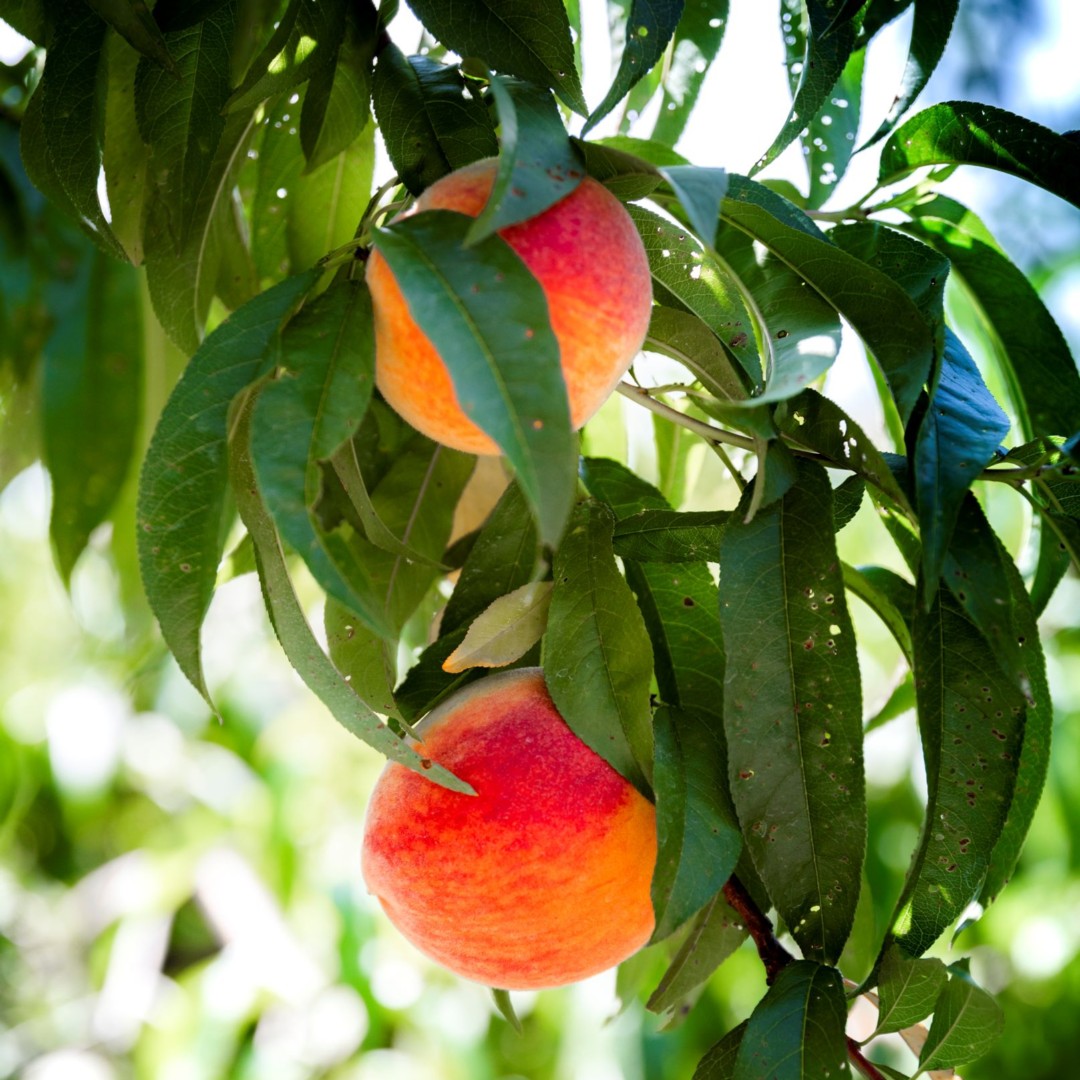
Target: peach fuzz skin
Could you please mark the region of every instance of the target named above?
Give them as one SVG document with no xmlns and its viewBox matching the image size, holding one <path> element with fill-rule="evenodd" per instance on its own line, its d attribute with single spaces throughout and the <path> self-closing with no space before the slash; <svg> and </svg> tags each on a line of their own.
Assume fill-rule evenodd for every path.
<svg viewBox="0 0 1080 1080">
<path fill-rule="evenodd" d="M 484 678 L 451 697 L 421 724 L 419 751 L 473 785 L 475 796 L 451 792 L 391 762 L 381 775 L 368 808 L 362 854 L 362 875 L 392 922 L 420 951 L 461 976 L 502 989 L 540 989 L 577 981 L 617 964 L 646 944 L 655 925 L 649 890 L 656 857 L 655 810 L 650 802 L 572 733 L 552 704 L 540 669 L 520 669 Z"/>
<path fill-rule="evenodd" d="M 548 301 L 550 321 L 559 345 L 573 428 L 580 428 L 607 399 L 642 346 L 649 323 L 652 300 L 650 272 L 643 244 L 624 206 L 600 184 L 587 176 L 569 195 L 539 215 L 498 232 L 539 280 Z M 366 278 L 373 298 L 377 385 L 389 404 L 414 427 L 443 444 L 472 453 L 498 454 L 498 446 L 466 414 L 459 404 L 448 371 L 431 342 L 417 326 L 385 260 L 374 250 L 367 261 Z M 432 209 L 453 210 L 475 218 L 485 206 L 495 180 L 497 160 L 487 158 L 443 177 L 422 193 L 409 213 Z"/>
</svg>

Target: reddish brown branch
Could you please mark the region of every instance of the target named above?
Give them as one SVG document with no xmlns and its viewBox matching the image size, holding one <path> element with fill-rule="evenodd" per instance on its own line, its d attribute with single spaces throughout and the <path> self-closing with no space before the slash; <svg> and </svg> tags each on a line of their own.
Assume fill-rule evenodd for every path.
<svg viewBox="0 0 1080 1080">
<path fill-rule="evenodd" d="M 777 940 L 772 923 L 756 904 L 739 879 L 733 874 L 723 888 L 725 900 L 740 917 L 756 947 L 765 969 L 767 983 L 771 985 L 779 972 L 795 959 Z"/>
<path fill-rule="evenodd" d="M 848 1036 L 847 1041 L 848 1056 L 851 1062 L 860 1074 L 870 1080 L 886 1080 L 885 1076 L 870 1062 L 863 1056 L 859 1043 Z"/>
</svg>

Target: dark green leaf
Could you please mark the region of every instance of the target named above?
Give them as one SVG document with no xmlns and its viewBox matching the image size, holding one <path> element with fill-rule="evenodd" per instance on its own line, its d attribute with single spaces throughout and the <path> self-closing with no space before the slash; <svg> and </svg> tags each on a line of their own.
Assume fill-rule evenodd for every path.
<svg viewBox="0 0 1080 1080">
<path fill-rule="evenodd" d="M 619 520 L 614 533 L 614 545 L 616 554 L 623 558 L 660 563 L 680 563 L 717 561 L 720 534 L 731 516 L 727 511 L 680 512 L 669 510 L 647 509 Z"/>
<path fill-rule="evenodd" d="M 706 241 L 715 235 L 721 204 L 728 187 L 727 173 L 722 168 L 704 168 L 691 165 L 662 165 L 657 169 L 670 186 L 695 232 Z"/>
<path fill-rule="evenodd" d="M 968 971 L 968 960 L 963 960 L 949 966 L 949 981 L 941 992 L 934 1008 L 934 1017 L 919 1059 L 920 1069 L 928 1071 L 949 1069 L 970 1062 L 983 1055 L 1000 1036 L 1004 1027 L 1005 1019 L 1001 1009 L 989 994 L 974 983 Z"/>
<path fill-rule="evenodd" d="M 833 505 L 834 531 L 839 532 L 853 520 L 861 507 L 865 493 L 865 484 L 861 477 L 853 475 L 847 478 L 839 485 L 833 489 Z"/>
<path fill-rule="evenodd" d="M 752 1014 L 739 1048 L 733 1080 L 819 1080 L 823 1077 L 844 1075 L 847 1069 L 846 1006 L 842 980 L 838 971 L 807 960 L 797 960 L 783 969 Z"/>
<path fill-rule="evenodd" d="M 1069 552 L 1049 523 L 1040 515 L 1036 515 L 1039 540 L 1038 560 L 1030 589 L 1031 605 L 1036 616 L 1041 616 L 1068 568 L 1070 561 Z"/>
<path fill-rule="evenodd" d="M 720 890 L 693 920 L 689 934 L 678 950 L 663 978 L 647 1002 L 647 1009 L 657 1013 L 667 1012 L 677 1007 L 681 1001 L 702 985 L 712 974 L 747 938 L 747 930 L 739 916 L 727 903 Z"/>
<path fill-rule="evenodd" d="M 914 0 L 914 19 L 908 56 L 899 89 L 884 120 L 874 134 L 864 145 L 863 149 L 872 145 L 889 133 L 925 87 L 945 51 L 959 5 L 959 0 Z"/>
<path fill-rule="evenodd" d="M 652 758 L 652 737 L 649 694 L 653 655 L 644 623 L 629 587 L 616 565 L 612 547 L 613 515 L 606 506 L 592 501 L 578 505 L 554 562 L 554 583 L 543 661 L 548 688 L 557 708 L 577 735 L 642 790 L 647 790 Z"/>
<path fill-rule="evenodd" d="M 303 680 L 347 730 L 389 758 L 452 790 L 473 794 L 469 785 L 459 780 L 441 766 L 424 759 L 406 743 L 397 737 L 353 691 L 318 645 L 294 592 L 280 544 L 269 515 L 259 497 L 250 461 L 243 449 L 248 443 L 244 409 L 229 460 L 232 482 L 240 515 L 254 543 L 260 580 L 267 609 L 276 634 L 291 663 Z"/>
<path fill-rule="evenodd" d="M 329 652 L 332 662 L 354 693 L 372 710 L 384 716 L 396 718 L 399 714 L 393 693 L 396 680 L 396 667 L 393 652 L 382 639 L 360 623 L 352 611 L 328 595 L 324 612 L 324 622 Z"/>
<path fill-rule="evenodd" d="M 656 298 L 659 302 L 684 309 L 695 316 L 711 330 L 754 383 L 760 383 L 761 369 L 755 346 L 753 324 L 736 284 L 687 232 L 656 214 L 632 205 L 629 211 L 642 237 L 655 285 Z"/>
<path fill-rule="evenodd" d="M 823 469 L 808 463 L 799 463 L 799 482 L 778 502 L 760 511 L 749 525 L 733 518 L 721 539 L 720 613 L 727 658 L 724 710 L 731 788 L 748 847 L 771 899 L 805 954 L 834 960 L 840 954 L 851 927 L 858 896 L 865 837 L 865 811 L 862 754 L 861 697 L 854 636 L 846 605 L 831 520 L 831 489 Z M 748 491 L 739 507 L 743 513 L 751 496 Z"/>
<path fill-rule="evenodd" d="M 861 116 L 862 86 L 866 54 L 864 49 L 859 49 L 851 54 L 827 101 L 809 124 L 807 136 L 802 139 L 809 176 L 808 206 L 814 208 L 824 205 L 847 170 L 853 152 Z"/>
<path fill-rule="evenodd" d="M 878 616 L 892 635 L 910 665 L 913 661 L 913 649 L 911 631 L 915 600 L 914 586 L 889 569 L 873 566 L 854 567 L 843 563 L 843 575 L 845 588 L 866 603 Z"/>
<path fill-rule="evenodd" d="M 807 0 L 809 31 L 805 38 L 805 49 L 798 71 L 798 83 L 787 120 L 769 148 L 755 164 L 752 173 L 759 171 L 776 159 L 828 102 L 831 93 L 842 75 L 854 48 L 855 28 L 849 23 L 833 28 L 833 33 L 828 33 L 831 13 L 825 0 Z M 780 9 L 786 35 L 796 28 L 792 23 L 801 16 L 802 3 L 785 0 Z"/>
<path fill-rule="evenodd" d="M 499 116 L 501 143 L 497 175 L 486 205 L 469 229 L 465 242 L 473 244 L 504 228 L 532 218 L 550 207 L 574 190 L 584 176 L 584 166 L 574 145 L 569 140 L 556 104 L 549 91 L 518 80 L 492 76 L 491 87 Z"/>
<path fill-rule="evenodd" d="M 691 1080 L 734 1080 L 736 1064 L 740 1047 L 748 1025 L 748 1021 L 743 1021 L 714 1045 L 700 1061 Z"/>
<path fill-rule="evenodd" d="M 220 326 L 195 354 L 164 408 L 145 458 L 139 492 L 139 561 L 147 597 L 161 625 L 163 635 L 185 675 L 206 696 L 199 654 L 199 630 L 211 597 L 223 543 L 221 532 L 225 493 L 227 418 L 232 399 L 265 372 L 267 351 L 281 323 L 316 282 L 319 273 L 314 270 L 290 278 L 257 297 Z"/>
<path fill-rule="evenodd" d="M 582 133 L 584 134 L 610 112 L 640 79 L 656 65 L 663 55 L 683 12 L 683 0 L 631 0 L 625 28 L 625 44 L 618 68 L 611 86 L 600 105 L 590 114 Z"/>
<path fill-rule="evenodd" d="M 915 115 L 892 134 L 883 148 L 879 168 L 879 180 L 882 185 L 894 182 L 920 166 L 937 164 L 973 164 L 1001 170 L 1041 187 L 1080 207 L 1080 145 L 1039 124 L 996 107 L 977 103 L 953 101 L 935 105 Z"/>
<path fill-rule="evenodd" d="M 944 963 L 938 959 L 916 959 L 907 955 L 899 945 L 893 944 L 883 955 L 878 973 L 878 988 L 879 1000 L 877 1034 L 901 1031 L 918 1023 L 930 1015 L 948 976 Z"/>
<path fill-rule="evenodd" d="M 655 758 L 654 777 L 657 809 L 658 853 L 652 883 L 652 900 L 657 919 L 653 940 L 662 940 L 714 898 L 734 869 L 742 847 L 742 840 L 726 788 L 726 758 L 721 724 L 693 711 L 662 707 L 654 717 Z"/>
<path fill-rule="evenodd" d="M 987 871 L 992 850 L 1001 836 L 1013 793 L 1023 734 L 1025 699 L 996 664 L 987 664 L 987 644 L 948 590 L 939 590 L 929 613 L 917 607 L 913 630 L 915 686 L 928 789 L 926 816 L 920 841 L 894 916 L 891 934 L 914 957 L 926 951 L 977 895 Z"/>
<path fill-rule="evenodd" d="M 582 155 L 588 174 L 600 182 L 622 200 L 627 201 L 645 198 L 662 184 L 663 180 L 656 167 L 657 161 L 663 164 L 687 164 L 686 159 L 666 146 L 624 136 L 616 136 L 592 142 L 572 138 Z"/>
<path fill-rule="evenodd" d="M 380 51 L 372 88 L 372 101 L 389 157 L 402 181 L 411 193 L 416 195 L 442 176 L 473 161 L 496 155 L 499 149 L 492 120 L 479 96 L 472 90 L 465 97 L 465 82 L 457 68 L 444 65 L 422 56 L 406 57 L 391 43 Z"/>
<path fill-rule="evenodd" d="M 868 41 L 872 38 L 885 26 L 900 16 L 911 6 L 912 0 L 867 0 L 862 22 L 862 30 L 863 38 Z"/>
<path fill-rule="evenodd" d="M 27 106 L 21 127 L 21 148 L 26 171 L 33 183 L 107 253 L 123 259 L 124 253 L 112 233 L 101 206 L 97 192 L 101 161 L 97 122 L 100 64 L 106 27 L 99 17 L 81 0 L 58 0 L 44 68 L 38 85 Z"/>
<path fill-rule="evenodd" d="M 406 674 L 394 693 L 397 711 L 408 723 L 414 723 L 450 693 L 481 675 L 481 669 L 472 669 L 457 675 L 443 671 L 442 664 L 464 638 L 466 627 L 462 627 L 444 635 L 423 650 L 417 662 Z"/>
<path fill-rule="evenodd" d="M 261 497 L 283 539 L 303 558 L 320 586 L 375 632 L 390 636 L 391 629 L 365 566 L 358 564 L 341 536 L 319 530 L 314 511 L 321 489 L 320 461 L 330 458 L 360 424 L 372 393 L 374 366 L 374 346 L 370 297 L 361 282 L 341 281 L 308 304 L 282 331 L 278 377 L 263 388 L 251 417 L 251 458 Z"/>
<path fill-rule="evenodd" d="M 1076 424 L 1080 411 L 1080 375 L 1063 334 L 1028 279 L 1005 255 L 979 234 L 982 224 L 963 208 L 939 195 L 927 204 L 916 207 L 917 219 L 909 226 L 948 257 L 954 271 L 973 300 L 995 344 L 1023 430 L 1027 436 L 1065 434 Z"/>
<path fill-rule="evenodd" d="M 687 0 L 682 16 L 676 29 L 670 64 L 661 75 L 662 97 L 659 113 L 651 135 L 654 140 L 672 147 L 677 142 L 696 103 L 706 72 L 718 53 L 728 22 L 730 0 Z"/>
<path fill-rule="evenodd" d="M 729 349 L 703 321 L 690 313 L 659 305 L 654 305 L 644 348 L 678 360 L 698 379 L 706 390 L 720 401 L 738 401 L 747 397 L 741 366 L 731 355 Z"/>
<path fill-rule="evenodd" d="M 536 518 L 542 542 L 556 544 L 566 523 L 575 486 L 576 439 L 571 431 L 565 386 L 558 360 L 558 344 L 549 324 L 544 292 L 521 260 L 499 236 L 492 236 L 466 249 L 463 244 L 471 219 L 449 211 L 432 210 L 376 232 L 376 246 L 389 264 L 418 325 L 439 351 L 450 373 L 460 405 L 509 457 Z"/>
<path fill-rule="evenodd" d="M 423 23 L 438 41 L 462 57 L 478 57 L 496 69 L 551 88 L 574 111 L 586 116 L 587 111 L 576 68 L 568 18 L 562 0 L 464 0 L 460 3 L 447 4 L 442 0 L 410 0 L 410 5 Z"/>
<path fill-rule="evenodd" d="M 523 1026 L 515 1011 L 510 994 L 507 990 L 492 988 L 492 994 L 497 1010 L 519 1036 L 523 1033 Z"/>
<path fill-rule="evenodd" d="M 129 472 L 140 417 L 143 370 L 142 328 L 138 316 L 141 304 L 138 277 L 131 268 L 91 249 L 83 251 L 72 281 L 54 283 L 50 302 L 56 325 L 45 346 L 41 389 L 44 457 L 52 481 L 52 512 L 50 532 L 61 576 L 66 583 L 92 531 L 106 518 Z"/>
<path fill-rule="evenodd" d="M 967 489 L 985 467 L 1009 430 L 1009 421 L 986 386 L 972 357 L 951 330 L 945 329 L 945 351 L 931 387 L 929 404 L 917 435 L 914 457 L 916 498 L 922 542 L 922 600 L 926 606 L 936 590 L 956 518 Z"/>
<path fill-rule="evenodd" d="M 881 491 L 913 517 L 906 496 L 884 458 L 855 421 L 830 399 L 810 388 L 781 405 L 774 414 L 777 427 L 790 441 L 821 454 L 841 466 L 851 469 L 861 478 Z"/>
<path fill-rule="evenodd" d="M 175 74 L 179 75 L 179 71 L 157 24 L 144 0 L 86 0 L 90 7 L 122 36 L 138 52 Z"/>
<path fill-rule="evenodd" d="M 851 324 L 873 354 L 888 381 L 902 418 L 908 416 L 929 373 L 933 354 L 932 331 L 904 290 L 885 274 L 840 250 L 823 236 L 800 226 L 797 209 L 760 185 L 732 175 L 722 211 L 724 219 L 766 246 L 839 311 Z"/>
<path fill-rule="evenodd" d="M 670 505 L 659 490 L 633 473 L 626 465 L 614 460 L 603 458 L 583 458 L 580 467 L 581 478 L 590 494 L 608 505 L 618 521 L 647 509 L 671 511 Z"/>
</svg>

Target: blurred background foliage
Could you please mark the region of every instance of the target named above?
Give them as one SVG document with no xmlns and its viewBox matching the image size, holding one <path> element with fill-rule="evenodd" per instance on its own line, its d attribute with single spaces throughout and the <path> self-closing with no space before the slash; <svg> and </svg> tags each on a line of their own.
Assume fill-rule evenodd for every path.
<svg viewBox="0 0 1080 1080">
<path fill-rule="evenodd" d="M 253 575 L 241 574 L 217 595 L 204 634 L 209 683 L 222 715 L 216 720 L 167 655 L 139 590 L 133 541 L 134 476 L 121 477 L 117 506 L 77 565 L 65 593 L 48 542 L 49 488 L 29 403 L 0 392 L 0 730 L 0 1075 L 45 1080 L 272 1078 L 374 1080 L 685 1080 L 718 1034 L 745 1018 L 764 990 L 761 965 L 747 944 L 713 976 L 696 1008 L 669 1031 L 642 1004 L 664 969 L 664 958 L 649 949 L 621 970 L 561 991 L 513 995 L 525 1031 L 519 1036 L 498 1013 L 487 990 L 455 979 L 425 961 L 390 928 L 360 882 L 358 859 L 364 807 L 382 760 L 332 722 L 282 659 L 267 624 Z M 979 982 L 998 995 L 1008 1020 L 1005 1036 L 965 1077 L 1060 1078 L 1080 1055 L 1080 716 L 1080 585 L 1070 577 L 1041 618 L 1056 709 L 1051 775 L 1015 878 L 998 903 L 959 938 Z M 1003 104 L 1060 129 L 1080 127 L 1080 103 L 1040 93 L 1030 74 L 1067 5 L 1027 0 L 971 0 L 962 6 L 953 46 L 930 88 L 934 98 L 969 95 Z M 909 710 L 881 727 L 867 742 L 870 822 L 867 873 L 879 908 L 863 910 L 849 953 L 852 971 L 869 965 L 874 920 L 883 925 L 899 892 L 921 821 L 924 779 L 908 766 L 920 756 Z M 1018 183 L 981 177 L 982 188 L 965 193 L 1042 291 L 1076 351 L 1080 338 L 1080 223 L 1065 205 Z M 36 335 L 64 308 L 63 282 L 78 276 L 88 249 L 77 233 L 39 204 L 39 228 L 32 240 L 55 262 L 58 286 L 40 296 L 39 320 L 3 332 Z M 590 453 L 626 453 L 642 475 L 657 480 L 651 425 L 615 398 L 587 433 Z M 146 361 L 142 441 L 184 361 L 159 330 L 142 287 L 131 321 L 141 321 Z M 855 606 L 869 719 L 895 686 L 896 648 L 860 604 Z M 720 471 L 692 453 L 686 464 L 684 506 L 734 504 Z M 865 507 L 840 537 L 842 556 L 853 563 L 882 556 L 880 526 Z M 1032 537 L 1014 507 L 981 491 L 995 526 L 1022 560 Z M 5 295 L 34 285 L 5 257 Z M 318 626 L 319 593 L 309 582 L 304 598 Z M 0 212 L 0 238 L 8 255 L 17 243 Z"/>
</svg>

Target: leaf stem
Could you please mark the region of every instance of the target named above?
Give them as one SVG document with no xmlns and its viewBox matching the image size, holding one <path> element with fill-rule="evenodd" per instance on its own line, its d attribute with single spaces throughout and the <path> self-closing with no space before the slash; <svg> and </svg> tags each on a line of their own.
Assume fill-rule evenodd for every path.
<svg viewBox="0 0 1080 1080">
<path fill-rule="evenodd" d="M 860 1074 L 870 1080 L 886 1080 L 883 1074 L 870 1062 L 864 1056 L 858 1043 L 850 1035 L 847 1039 L 848 1056 L 852 1064 Z"/>
</svg>

